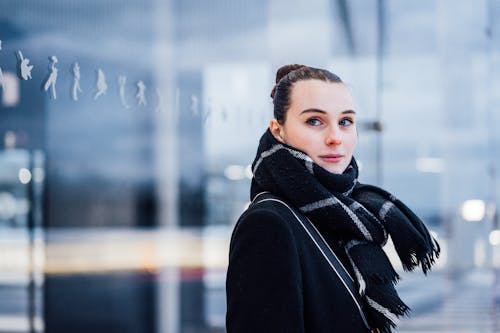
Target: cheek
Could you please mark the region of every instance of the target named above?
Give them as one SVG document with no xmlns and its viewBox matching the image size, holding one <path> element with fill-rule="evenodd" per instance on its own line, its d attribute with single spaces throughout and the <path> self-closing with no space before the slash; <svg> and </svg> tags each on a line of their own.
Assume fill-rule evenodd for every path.
<svg viewBox="0 0 500 333">
<path fill-rule="evenodd" d="M 308 138 L 303 135 L 304 134 L 299 131 L 294 133 L 289 133 L 287 137 L 287 144 L 293 147 L 306 152 L 308 146 L 310 145 L 307 139 Z"/>
<path fill-rule="evenodd" d="M 314 156 L 321 145 L 321 139 L 318 135 L 314 135 L 309 131 L 303 129 L 296 132 L 294 138 L 292 146 L 296 147 L 298 149 L 303 151 L 310 156 Z"/>
</svg>

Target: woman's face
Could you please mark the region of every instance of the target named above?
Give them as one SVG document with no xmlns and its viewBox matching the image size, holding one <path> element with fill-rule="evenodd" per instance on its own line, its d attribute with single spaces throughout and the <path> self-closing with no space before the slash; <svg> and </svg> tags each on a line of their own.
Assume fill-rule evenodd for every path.
<svg viewBox="0 0 500 333">
<path fill-rule="evenodd" d="M 275 118 L 271 120 L 270 127 L 272 133 L 278 141 L 285 143 L 306 153 L 314 162 L 332 173 L 341 174 L 346 169 L 350 162 L 357 142 L 356 122 L 352 95 L 343 83 L 335 83 L 312 79 L 299 81 L 292 86 L 289 109 L 287 110 L 284 124 L 280 125 Z"/>
</svg>

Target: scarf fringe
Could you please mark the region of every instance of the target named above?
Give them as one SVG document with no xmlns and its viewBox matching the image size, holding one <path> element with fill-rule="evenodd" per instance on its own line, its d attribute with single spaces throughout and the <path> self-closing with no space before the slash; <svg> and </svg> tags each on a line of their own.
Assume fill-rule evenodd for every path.
<svg viewBox="0 0 500 333">
<path fill-rule="evenodd" d="M 367 302 L 368 306 L 367 311 L 373 325 L 382 332 L 390 333 L 399 323 L 399 318 L 409 316 L 411 310 L 398 296 L 392 285 L 379 285 L 375 288 L 371 288 L 367 290 Z"/>
<path fill-rule="evenodd" d="M 416 268 L 420 266 L 422 270 L 425 275 L 430 271 L 437 258 L 439 258 L 440 252 L 440 248 L 438 244 L 437 247 L 430 248 L 425 251 L 418 252 L 413 252 L 408 255 L 400 255 L 398 249 L 396 249 L 400 258 L 404 271 L 412 271 Z M 437 245 L 437 242 L 433 243 Z"/>
<path fill-rule="evenodd" d="M 425 275 L 430 271 L 431 267 L 439 256 L 440 252 L 440 247 L 438 243 L 432 236 L 420 218 L 401 201 L 383 189 L 371 185 L 359 184 L 353 194 L 354 198 L 370 211 L 378 212 L 378 216 L 391 236 L 395 248 L 405 271 L 412 271 L 419 265 Z M 386 221 L 402 221 L 397 224 Z M 385 206 L 387 209 L 380 208 Z"/>
</svg>

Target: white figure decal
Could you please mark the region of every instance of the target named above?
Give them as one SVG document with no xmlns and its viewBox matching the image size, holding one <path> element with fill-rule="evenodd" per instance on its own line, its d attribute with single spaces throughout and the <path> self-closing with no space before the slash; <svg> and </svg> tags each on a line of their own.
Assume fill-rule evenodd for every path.
<svg viewBox="0 0 500 333">
<path fill-rule="evenodd" d="M 106 81 L 105 75 L 103 71 L 99 68 L 97 71 L 97 76 L 98 74 L 97 81 L 97 91 L 94 97 L 94 101 L 95 100 L 101 96 L 101 95 L 106 94 L 108 87 Z"/>
<path fill-rule="evenodd" d="M 81 78 L 80 71 L 80 67 L 78 63 L 79 62 L 75 62 L 73 66 L 73 73 L 74 79 L 72 89 L 72 97 L 74 101 L 78 101 L 79 97 L 77 93 L 82 92 L 80 85 L 80 76 Z"/>
<path fill-rule="evenodd" d="M 161 94 L 159 89 L 157 88 L 156 87 L 155 92 L 157 100 L 157 104 L 155 110 L 157 112 L 161 112 L 163 110 L 164 100 L 162 95 Z"/>
<path fill-rule="evenodd" d="M 136 96 L 138 105 L 143 106 L 147 105 L 145 94 L 146 87 L 143 81 L 141 80 L 137 82 L 137 88 L 138 90 Z"/>
<path fill-rule="evenodd" d="M 52 56 L 49 58 L 51 62 L 51 66 L 50 67 L 51 71 L 43 87 L 44 91 L 48 91 L 49 88 L 51 88 L 52 98 L 55 99 L 57 98 L 56 93 L 56 85 L 58 73 L 58 69 L 55 66 L 58 61 L 57 57 L 56 56 Z"/>
<path fill-rule="evenodd" d="M 130 107 L 126 101 L 125 96 L 125 86 L 127 78 L 123 75 L 119 75 L 118 78 L 119 90 L 119 94 L 121 103 L 124 108 L 129 109 Z"/>
<path fill-rule="evenodd" d="M 0 68 L 0 88 L 3 88 L 3 75 L 1 67 Z M 0 39 L 0 51 L 2 48 L 2 42 Z"/>
<path fill-rule="evenodd" d="M 19 49 L 18 52 L 18 53 L 20 60 L 20 69 L 21 77 L 25 80 L 31 79 L 31 72 L 34 66 L 33 65 L 29 65 L 29 61 L 31 61 L 27 58 L 24 58 L 22 53 Z"/>
<path fill-rule="evenodd" d="M 193 95 L 191 95 L 191 106 L 190 106 L 192 114 L 195 116 L 198 116 L 199 114 L 199 109 L 198 111 L 199 103 L 197 96 Z"/>
</svg>

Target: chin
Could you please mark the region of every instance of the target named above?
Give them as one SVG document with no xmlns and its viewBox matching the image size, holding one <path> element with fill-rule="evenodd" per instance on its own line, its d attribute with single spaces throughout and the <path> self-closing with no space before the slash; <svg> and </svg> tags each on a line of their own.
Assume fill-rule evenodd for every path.
<svg viewBox="0 0 500 333">
<path fill-rule="evenodd" d="M 333 165 L 335 166 L 329 165 L 320 165 L 322 168 L 330 172 L 331 173 L 338 174 L 342 174 L 346 167 L 339 165 Z"/>
<path fill-rule="evenodd" d="M 336 174 L 342 174 L 345 169 L 335 168 L 329 168 L 331 169 L 326 169 L 330 172 Z"/>
</svg>

